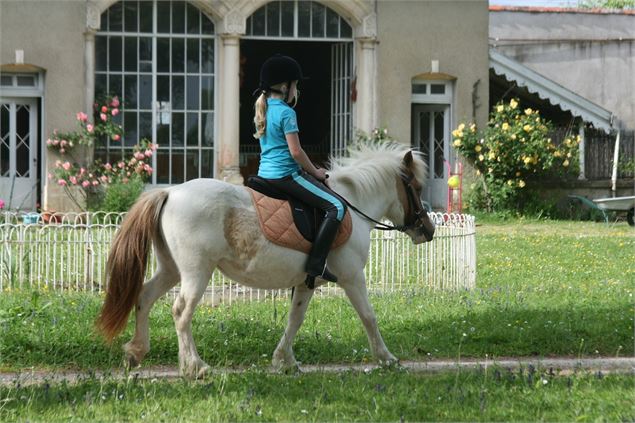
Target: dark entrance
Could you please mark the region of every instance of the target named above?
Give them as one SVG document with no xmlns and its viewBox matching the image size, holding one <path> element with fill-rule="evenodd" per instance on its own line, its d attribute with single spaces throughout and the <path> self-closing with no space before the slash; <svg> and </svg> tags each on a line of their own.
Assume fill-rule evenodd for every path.
<svg viewBox="0 0 635 423">
<path fill-rule="evenodd" d="M 330 106 L 331 100 L 331 43 L 323 42 L 276 41 L 264 40 L 242 40 L 240 47 L 241 51 L 240 98 L 240 163 L 241 173 L 244 178 L 257 173 L 259 162 L 259 143 L 253 136 L 254 130 L 253 122 L 255 97 L 251 95 L 258 85 L 260 66 L 268 58 L 277 53 L 291 56 L 299 62 L 305 75 L 311 79 L 300 83 L 299 88 L 301 93 L 298 104 L 295 109 L 297 113 L 301 144 L 313 162 L 319 165 L 325 164 L 328 158 L 331 114 Z"/>
</svg>

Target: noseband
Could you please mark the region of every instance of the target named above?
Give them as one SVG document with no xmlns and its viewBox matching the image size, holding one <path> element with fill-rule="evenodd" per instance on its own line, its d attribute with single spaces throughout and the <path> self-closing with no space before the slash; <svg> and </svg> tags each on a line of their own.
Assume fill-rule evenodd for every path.
<svg viewBox="0 0 635 423">
<path fill-rule="evenodd" d="M 424 216 L 427 216 L 427 212 L 420 201 L 417 200 L 417 196 L 415 188 L 411 185 L 414 179 L 414 175 L 412 173 L 407 177 L 401 174 L 401 179 L 404 185 L 408 203 L 408 213 L 406 213 L 405 225 L 402 226 L 404 231 L 414 229 L 423 228 L 427 236 L 428 234 L 423 223 Z"/>
</svg>

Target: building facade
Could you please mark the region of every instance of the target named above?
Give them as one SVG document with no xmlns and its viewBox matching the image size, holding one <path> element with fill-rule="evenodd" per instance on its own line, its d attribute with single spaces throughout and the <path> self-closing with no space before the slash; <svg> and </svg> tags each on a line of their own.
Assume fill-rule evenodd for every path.
<svg viewBox="0 0 635 423">
<path fill-rule="evenodd" d="M 625 10 L 491 6 L 490 11 L 489 41 L 490 45 L 490 104 L 504 97 L 515 96 L 525 105 L 538 109 L 565 133 L 578 132 L 581 137 L 579 162 L 580 172 L 578 180 L 559 187 L 545 187 L 545 191 L 558 191 L 563 196 L 573 193 L 593 198 L 634 195 L 632 163 L 635 156 L 635 10 Z M 618 167 L 614 169 L 616 145 L 618 153 Z"/>
<path fill-rule="evenodd" d="M 488 109 L 488 1 L 414 1 L 339 0 L 321 1 L 210 0 L 183 1 L 131 0 L 43 1 L 7 1 L 0 2 L 0 93 L 2 120 L 0 128 L 0 197 L 13 208 L 33 209 L 39 201 L 44 209 L 64 210 L 73 208 L 62 190 L 46 177 L 59 157 L 47 150 L 45 141 L 55 130 L 68 131 L 76 128 L 75 112 L 83 111 L 91 115 L 94 102 L 105 95 L 118 95 L 124 108 L 117 119 L 124 129 L 124 138 L 90 154 L 109 160 L 118 159 L 143 137 L 160 145 L 153 159 L 152 186 L 177 184 L 197 177 L 214 177 L 238 184 L 257 169 L 258 144 L 252 137 L 253 91 L 257 86 L 260 63 L 275 52 L 295 56 L 310 79 L 299 87 L 303 94 L 297 108 L 302 144 L 314 161 L 325 162 L 328 156 L 341 154 L 359 131 L 369 132 L 376 128 L 387 128 L 393 137 L 425 152 L 429 163 L 429 187 L 425 198 L 437 208 L 444 207 L 448 169 L 455 159 L 450 140 L 451 128 L 464 119 L 485 123 Z"/>
<path fill-rule="evenodd" d="M 490 8 L 490 44 L 498 51 L 596 104 L 612 112 L 616 116 L 612 126 L 617 129 L 635 130 L 635 10 L 600 10 L 548 8 L 519 8 L 498 6 Z"/>
</svg>

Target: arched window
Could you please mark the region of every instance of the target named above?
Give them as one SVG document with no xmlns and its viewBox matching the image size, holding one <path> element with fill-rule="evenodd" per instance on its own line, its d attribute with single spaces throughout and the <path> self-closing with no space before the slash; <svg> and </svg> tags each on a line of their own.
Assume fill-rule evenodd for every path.
<svg viewBox="0 0 635 423">
<path fill-rule="evenodd" d="M 105 149 L 96 151 L 96 156 L 109 161 L 116 161 L 141 139 L 148 138 L 159 144 L 159 149 L 153 159 L 153 184 L 174 184 L 200 177 L 212 177 L 214 158 L 214 119 L 215 39 L 213 22 L 197 8 L 184 1 L 141 1 L 123 0 L 110 7 L 101 15 L 101 29 L 96 35 L 96 58 L 95 99 L 107 94 L 120 96 L 125 112 L 117 116 L 124 129 L 123 139 L 119 142 L 109 140 Z"/>
<path fill-rule="evenodd" d="M 332 39 L 352 39 L 352 28 L 337 12 L 319 3 L 312 1 L 301 0 L 299 1 L 273 1 L 258 9 L 246 20 L 246 36 L 251 37 L 272 37 Z"/>
<path fill-rule="evenodd" d="M 262 52 L 272 53 L 295 51 L 300 62 L 311 63 L 315 65 L 307 70 L 311 73 L 311 82 L 306 84 L 305 96 L 299 107 L 306 107 L 305 99 L 310 98 L 312 88 L 320 87 L 320 102 L 326 98 L 323 109 L 305 109 L 306 113 L 328 117 L 324 122 L 313 120 L 317 128 L 304 132 L 304 148 L 314 158 L 323 159 L 331 155 L 338 156 L 345 153 L 347 144 L 353 138 L 353 104 L 352 100 L 354 64 L 353 31 L 351 25 L 335 11 L 319 2 L 306 0 L 284 1 L 270 1 L 256 10 L 246 19 L 246 33 L 241 42 L 241 53 L 248 54 L 261 60 Z M 259 149 L 256 143 L 242 143 L 241 148 L 241 159 L 245 162 L 258 155 Z M 243 118 L 243 128 L 252 124 Z M 322 127 L 328 128 L 328 133 L 321 134 Z M 302 49 L 292 47 L 288 42 L 293 42 Z M 328 144 L 322 141 L 328 138 Z M 329 50 L 324 49 L 325 44 Z"/>
</svg>

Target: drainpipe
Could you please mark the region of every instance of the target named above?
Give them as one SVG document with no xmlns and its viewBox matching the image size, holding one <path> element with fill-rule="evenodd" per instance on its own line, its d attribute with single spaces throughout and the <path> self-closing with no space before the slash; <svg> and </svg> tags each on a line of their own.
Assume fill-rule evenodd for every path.
<svg viewBox="0 0 635 423">
<path fill-rule="evenodd" d="M 612 193 L 612 197 L 616 197 L 616 191 L 617 173 L 619 157 L 620 132 L 618 129 L 615 143 L 613 163 L 612 176 L 612 187 L 611 189 Z"/>
<path fill-rule="evenodd" d="M 579 132 L 580 141 L 579 146 L 579 173 L 578 180 L 586 180 L 585 169 L 585 150 L 586 146 L 585 135 L 584 121 L 580 121 Z"/>
</svg>

